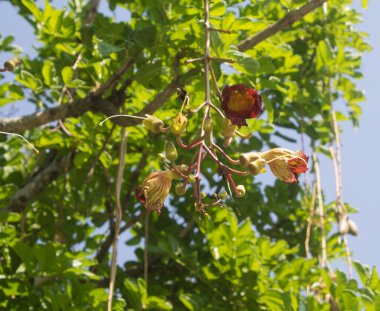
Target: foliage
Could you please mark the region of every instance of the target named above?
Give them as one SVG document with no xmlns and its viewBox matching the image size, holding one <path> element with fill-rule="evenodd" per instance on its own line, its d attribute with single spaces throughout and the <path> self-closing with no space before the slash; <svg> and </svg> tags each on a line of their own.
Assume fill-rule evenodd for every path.
<svg viewBox="0 0 380 311">
<path fill-rule="evenodd" d="M 40 113 L 58 105 L 68 111 L 68 117 L 62 121 L 70 136 L 57 126 L 58 117 L 41 124 L 24 127 L 21 131 L 41 152 L 36 156 L 16 137 L 0 136 L 0 205 L 2 209 L 0 213 L 0 309 L 9 310 L 105 310 L 107 303 L 110 250 L 114 232 L 114 193 L 119 157 L 120 131 L 117 119 L 98 127 L 106 110 L 120 112 L 123 105 L 127 114 L 151 113 L 168 123 L 176 114 L 180 106 L 174 95 L 177 86 L 186 86 L 192 107 L 204 100 L 204 83 L 201 63 L 184 64 L 185 59 L 203 56 L 202 2 L 185 0 L 170 1 L 108 1 L 110 9 L 126 12 L 131 17 L 120 22 L 98 11 L 93 23 L 86 23 L 86 1 L 68 1 L 64 9 L 55 8 L 47 1 L 43 4 L 28 0 L 10 0 L 35 30 L 37 56 L 33 59 L 23 56 L 23 65 L 13 73 L 0 74 L 0 107 L 21 100 L 28 101 Z M 147 284 L 143 279 L 144 208 L 134 197 L 134 190 L 152 170 L 159 170 L 162 165 L 158 155 L 164 148 L 166 135 L 150 133 L 134 122 L 126 123 L 128 135 L 122 194 L 123 219 L 120 231 L 130 233 L 119 251 L 114 310 L 330 310 L 380 310 L 380 281 L 376 269 L 354 262 L 360 281 L 347 277 L 345 273 L 320 266 L 322 236 L 319 216 L 310 214 L 310 206 L 314 204 L 312 191 L 303 185 L 285 184 L 279 181 L 264 186 L 254 177 L 239 177 L 238 182 L 246 187 L 246 197 L 227 200 L 225 205 L 207 210 L 209 217 L 202 217 L 194 210 L 194 200 L 189 191 L 184 197 L 172 193 L 160 216 L 152 213 L 149 219 L 149 276 Z M 365 41 L 366 34 L 355 29 L 361 15 L 349 6 L 351 1 L 331 1 L 249 50 L 239 51 L 236 47 L 239 42 L 261 31 L 307 1 L 215 1 L 211 5 L 212 27 L 232 30 L 232 34 L 212 32 L 212 54 L 221 58 L 235 58 L 234 64 L 213 67 L 219 86 L 243 83 L 262 91 L 265 113 L 241 131 L 254 134 L 250 141 L 236 140 L 226 150 L 235 157 L 245 152 L 267 150 L 285 142 L 297 143 L 302 133 L 315 151 L 326 153 L 335 139 L 331 127 L 333 109 L 328 90 L 331 81 L 333 101 L 342 100 L 347 104 L 344 110 L 334 112 L 338 121 L 351 120 L 357 127 L 364 95 L 354 84 L 361 76 L 361 54 L 371 49 Z M 326 202 L 325 226 L 328 262 L 345 257 L 345 249 L 333 224 L 335 220 L 335 202 Z M 207 190 L 218 192 L 227 186 L 225 181 L 215 174 L 215 163 L 205 159 L 203 173 L 213 184 Z M 189 140 L 195 137 L 202 116 L 194 115 L 189 120 L 185 137 Z M 19 50 L 12 46 L 13 37 L 0 38 L 0 50 L 19 56 Z M 124 63 L 129 64 L 111 85 L 96 93 Z M 310 259 L 306 255 L 305 242 L 308 220 L 311 220 Z M 179 162 L 190 162 L 192 154 L 179 151 Z M 5 75 L 15 77 L 12 82 L 4 82 Z M 345 204 L 350 213 L 356 210 Z M 235 204 L 242 214 L 236 215 Z M 170 100 L 158 101 L 168 95 Z"/>
</svg>

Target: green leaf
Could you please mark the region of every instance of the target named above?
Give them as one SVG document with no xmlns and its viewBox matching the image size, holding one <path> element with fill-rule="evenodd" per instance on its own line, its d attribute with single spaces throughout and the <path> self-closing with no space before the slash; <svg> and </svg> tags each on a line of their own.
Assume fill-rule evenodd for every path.
<svg viewBox="0 0 380 311">
<path fill-rule="evenodd" d="M 69 84 L 70 84 L 74 76 L 74 69 L 73 71 L 72 67 L 67 66 L 63 68 L 61 73 L 64 84 L 68 85 Z"/>
<path fill-rule="evenodd" d="M 17 222 L 19 221 L 21 217 L 20 214 L 11 212 L 1 211 L 0 212 L 0 222 Z"/>
<path fill-rule="evenodd" d="M 358 274 L 361 280 L 363 285 L 367 285 L 367 282 L 370 276 L 370 270 L 368 266 L 363 265 L 358 261 L 354 261 L 353 263 L 354 267 Z"/>
<path fill-rule="evenodd" d="M 41 18 L 41 14 L 42 14 L 36 3 L 32 0 L 22 0 L 22 4 L 31 12 L 38 22 Z"/>
<path fill-rule="evenodd" d="M 213 16 L 222 16 L 226 13 L 227 7 L 226 9 L 226 5 L 224 1 L 219 1 L 214 4 L 211 5 L 210 10 L 210 15 Z"/>
<path fill-rule="evenodd" d="M 47 86 L 51 86 L 53 77 L 54 77 L 55 71 L 54 64 L 50 61 L 45 61 L 42 68 L 42 75 L 44 79 L 44 81 Z"/>
</svg>

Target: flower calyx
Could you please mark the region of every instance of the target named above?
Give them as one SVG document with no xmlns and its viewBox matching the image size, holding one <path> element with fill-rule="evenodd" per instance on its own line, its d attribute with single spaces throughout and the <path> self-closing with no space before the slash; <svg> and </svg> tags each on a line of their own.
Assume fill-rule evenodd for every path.
<svg viewBox="0 0 380 311">
<path fill-rule="evenodd" d="M 174 135 L 179 136 L 183 134 L 186 130 L 187 124 L 187 120 L 186 116 L 183 115 L 182 112 L 179 112 L 176 117 L 172 119 L 172 124 L 171 131 Z"/>
<path fill-rule="evenodd" d="M 152 115 L 146 114 L 145 117 L 146 117 L 143 121 L 142 123 L 145 128 L 149 131 L 153 133 L 160 133 L 164 127 L 164 122 L 158 118 Z"/>
</svg>

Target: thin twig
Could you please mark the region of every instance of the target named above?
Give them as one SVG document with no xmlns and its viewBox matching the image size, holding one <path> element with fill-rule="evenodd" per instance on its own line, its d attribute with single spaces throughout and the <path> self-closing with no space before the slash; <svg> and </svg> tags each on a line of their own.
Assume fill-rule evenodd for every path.
<svg viewBox="0 0 380 311">
<path fill-rule="evenodd" d="M 116 203 L 115 214 L 115 234 L 113 244 L 113 249 L 111 263 L 111 274 L 109 286 L 108 305 L 108 311 L 112 311 L 112 303 L 115 284 L 116 277 L 117 263 L 118 244 L 120 228 L 120 224 L 122 219 L 122 210 L 120 196 L 124 169 L 125 165 L 126 143 L 127 136 L 125 127 L 123 127 L 121 131 L 121 137 L 119 159 L 119 164 L 117 174 L 115 192 L 115 199 Z"/>
<path fill-rule="evenodd" d="M 322 255 L 321 260 L 321 267 L 326 267 L 327 263 L 327 251 L 326 246 L 325 225 L 325 219 L 323 202 L 321 186 L 321 182 L 320 171 L 317 157 L 316 152 L 313 152 L 313 157 L 315 172 L 316 178 L 317 190 L 318 204 L 319 208 L 318 210 L 320 218 L 321 234 L 322 235 L 321 240 Z"/>
<path fill-rule="evenodd" d="M 0 131 L 0 134 L 8 135 L 12 136 L 16 136 L 21 138 L 23 140 L 38 154 L 39 152 L 34 146 L 34 145 L 29 142 L 25 137 L 19 134 L 15 133 L 6 132 Z"/>
<path fill-rule="evenodd" d="M 351 254 L 347 238 L 347 235 L 344 235 L 343 238 L 343 242 L 345 247 L 347 260 L 348 266 L 348 275 L 351 279 L 353 271 L 352 264 Z"/>
<path fill-rule="evenodd" d="M 310 249 L 310 236 L 312 220 L 314 216 L 314 210 L 316 195 L 316 190 L 317 186 L 315 181 L 313 184 L 312 193 L 311 199 L 309 212 L 309 216 L 307 220 L 307 225 L 305 241 L 305 250 L 306 256 L 307 258 L 311 258 Z"/>
<path fill-rule="evenodd" d="M 148 292 L 148 264 L 149 266 L 148 257 L 148 248 L 149 230 L 149 211 L 147 211 L 145 215 L 145 219 L 144 238 L 144 278 L 146 286 L 146 292 Z"/>
<path fill-rule="evenodd" d="M 104 151 L 111 137 L 116 126 L 114 123 L 111 129 L 108 133 L 106 138 L 101 148 L 98 152 L 96 156 L 93 160 L 86 178 L 86 180 L 85 184 L 87 185 L 90 181 L 94 173 L 96 165 L 100 157 Z"/>
</svg>

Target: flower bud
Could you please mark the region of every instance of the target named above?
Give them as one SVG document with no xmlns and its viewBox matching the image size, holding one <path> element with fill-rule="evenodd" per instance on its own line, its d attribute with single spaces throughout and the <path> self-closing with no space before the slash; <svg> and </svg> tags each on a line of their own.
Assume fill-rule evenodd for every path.
<svg viewBox="0 0 380 311">
<path fill-rule="evenodd" d="M 178 182 L 175 186 L 175 190 L 176 194 L 180 196 L 184 195 L 186 191 L 186 187 L 184 187 L 184 183 L 180 182 Z"/>
<path fill-rule="evenodd" d="M 263 159 L 260 158 L 254 161 L 249 163 L 248 166 L 248 170 L 251 174 L 256 175 L 261 174 L 259 173 L 263 173 L 267 170 L 265 170 L 266 161 Z"/>
<path fill-rule="evenodd" d="M 242 185 L 238 185 L 237 187 L 237 191 L 236 195 L 237 197 L 241 197 L 245 196 L 246 191 L 244 186 Z"/>
<path fill-rule="evenodd" d="M 221 200 L 225 200 L 228 196 L 227 192 L 226 191 L 222 191 L 219 195 L 219 197 Z"/>
<path fill-rule="evenodd" d="M 347 222 L 348 224 L 348 233 L 352 235 L 356 236 L 360 233 L 359 232 L 358 228 L 355 222 L 350 219 L 349 218 Z"/>
<path fill-rule="evenodd" d="M 213 127 L 213 120 L 209 117 L 208 116 L 205 120 L 204 125 L 204 129 L 207 133 L 208 132 L 212 131 Z"/>
<path fill-rule="evenodd" d="M 191 173 L 188 177 L 188 182 L 190 183 L 194 183 L 195 181 L 195 176 L 192 174 Z"/>
<path fill-rule="evenodd" d="M 201 192 L 200 195 L 203 200 L 206 196 L 206 193 L 205 192 Z"/>
<path fill-rule="evenodd" d="M 242 154 L 239 156 L 239 165 L 242 167 L 247 167 L 249 163 L 254 161 L 258 159 L 259 158 L 259 154 L 256 152 L 252 152 L 248 153 Z"/>
<path fill-rule="evenodd" d="M 169 141 L 167 141 L 165 145 L 165 151 L 166 157 L 169 161 L 173 162 L 178 159 L 178 154 L 175 146 L 173 142 Z"/>
<path fill-rule="evenodd" d="M 232 124 L 231 120 L 230 120 L 226 118 L 223 120 L 222 127 L 222 132 L 221 130 L 222 136 L 224 136 L 226 138 L 231 138 L 234 136 L 236 128 L 236 125 Z"/>
<path fill-rule="evenodd" d="M 4 63 L 4 69 L 6 69 L 8 71 L 13 72 L 21 63 L 22 65 L 22 60 L 18 58 L 14 58 L 10 60 L 9 60 Z"/>
<path fill-rule="evenodd" d="M 155 133 L 160 133 L 162 127 L 163 129 L 164 125 L 164 122 L 156 117 L 155 116 L 146 114 L 146 116 L 145 114 L 146 119 L 144 119 L 142 123 L 147 130 L 152 132 Z"/>
<path fill-rule="evenodd" d="M 186 131 L 187 122 L 187 118 L 180 112 L 176 117 L 172 119 L 172 123 L 171 132 L 175 135 L 180 135 L 184 132 Z"/>
</svg>

